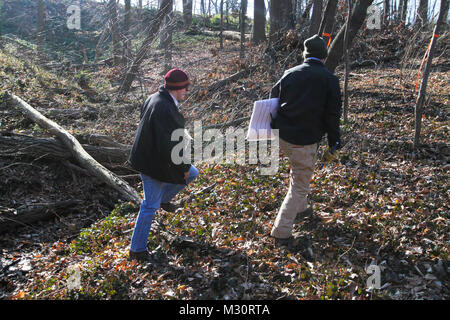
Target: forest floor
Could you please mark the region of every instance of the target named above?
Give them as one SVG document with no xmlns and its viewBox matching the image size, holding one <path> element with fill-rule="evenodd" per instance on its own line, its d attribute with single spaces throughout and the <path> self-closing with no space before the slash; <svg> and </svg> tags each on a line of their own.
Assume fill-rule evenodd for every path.
<svg viewBox="0 0 450 320">
<path fill-rule="evenodd" d="M 422 144 L 416 151 L 411 147 L 414 130 L 414 87 L 417 68 L 401 69 L 398 63 L 377 64 L 373 67 L 353 69 L 350 74 L 348 122 L 342 124 L 343 146 L 339 159 L 320 168 L 320 156 L 312 180 L 310 199 L 315 215 L 305 219 L 294 227 L 295 242 L 291 248 L 275 248 L 269 233 L 288 186 L 289 166 L 286 158 L 280 155 L 279 170 L 275 175 L 262 175 L 260 165 L 244 165 L 219 163 L 196 163 L 201 175 L 177 197 L 187 200 L 185 206 L 174 213 L 159 210 L 148 240 L 154 261 L 150 266 L 127 260 L 131 235 L 138 210 L 136 206 L 119 200 L 119 194 L 91 177 L 72 172 L 60 163 L 46 158 L 30 159 L 0 156 L 1 194 L 0 207 L 13 208 L 25 203 L 44 202 L 50 199 L 80 199 L 84 201 L 67 212 L 54 212 L 55 218 L 0 234 L 0 298 L 7 299 L 355 299 L 450 299 L 449 266 L 449 121 L 448 96 L 450 80 L 449 60 L 438 57 L 428 83 L 428 98 L 422 122 Z M 79 71 L 72 78 L 41 69 L 9 43 L 0 54 L 0 91 L 9 90 L 35 107 L 72 109 L 87 106 L 98 111 L 96 118 L 58 119 L 58 123 L 72 133 L 92 133 L 105 134 L 124 144 L 131 144 L 139 121 L 139 109 L 142 101 L 162 84 L 163 53 L 155 50 L 147 60 L 134 90 L 121 101 L 114 100 L 120 70 L 101 66 L 95 72 Z M 239 60 L 239 44 L 226 40 L 224 51 L 218 49 L 217 38 L 195 37 L 187 41 L 175 38 L 174 65 L 183 69 L 192 77 L 193 89 L 181 107 L 191 130 L 195 120 L 201 120 L 204 126 L 215 125 L 250 115 L 255 100 L 267 98 L 271 87 L 286 67 L 294 65 L 287 58 L 268 71 L 262 47 L 247 47 L 246 61 Z M 13 110 L 2 94 L 0 101 L 3 116 L 0 131 L 39 136 L 50 135 Z M 210 84 L 242 70 L 248 66 L 259 66 L 248 75 L 211 92 L 206 89 Z M 378 265 L 381 277 L 380 289 L 368 289 L 368 265 Z M 81 92 L 77 83 L 81 76 L 87 77 L 91 88 L 98 93 L 95 99 Z M 73 283 L 75 268 L 80 276 L 81 283 Z M 140 193 L 143 186 L 136 179 L 132 184 Z M 343 69 L 336 72 L 343 84 Z M 67 88 L 63 94 L 52 88 Z M 321 156 L 326 146 L 323 142 L 319 150 Z M 244 129 L 248 121 L 239 126 Z"/>
</svg>

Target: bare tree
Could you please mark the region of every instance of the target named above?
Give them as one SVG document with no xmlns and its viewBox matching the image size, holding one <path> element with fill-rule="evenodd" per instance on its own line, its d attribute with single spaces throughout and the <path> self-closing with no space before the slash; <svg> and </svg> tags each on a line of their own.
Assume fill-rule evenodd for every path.
<svg viewBox="0 0 450 320">
<path fill-rule="evenodd" d="M 290 29 L 294 29 L 294 22 L 292 18 L 292 0 L 271 0 L 270 3 L 270 25 L 269 42 L 273 45 L 279 37 L 281 33 L 283 33 Z"/>
<path fill-rule="evenodd" d="M 126 65 L 131 57 L 130 49 L 131 51 L 130 44 L 131 41 L 130 36 L 131 14 L 131 0 L 125 0 L 125 4 L 124 25 L 124 38 L 125 36 L 124 43 L 124 50 L 123 61 Z"/>
<path fill-rule="evenodd" d="M 183 0 L 183 19 L 185 28 L 188 29 L 190 26 L 192 22 L 192 0 Z"/>
<path fill-rule="evenodd" d="M 240 17 L 240 32 L 241 36 L 240 43 L 240 58 L 242 59 L 244 58 L 245 46 L 245 24 L 247 9 L 247 0 L 241 0 Z"/>
<path fill-rule="evenodd" d="M 221 0 L 220 3 L 220 49 L 223 49 L 223 1 L 225 0 Z"/>
<path fill-rule="evenodd" d="M 335 18 L 336 11 L 338 0 L 328 0 L 322 19 L 319 30 L 318 34 L 321 35 L 324 33 L 332 35 L 331 34 L 333 29 Z"/>
<path fill-rule="evenodd" d="M 44 57 L 43 49 L 44 41 L 44 30 L 45 10 L 43 0 L 38 0 L 37 21 L 37 32 L 36 36 L 37 40 L 37 51 L 39 59 L 43 59 Z"/>
<path fill-rule="evenodd" d="M 264 0 L 255 0 L 254 3 L 254 20 L 252 36 L 252 41 L 254 44 L 258 44 L 265 41 L 266 40 L 265 29 L 266 18 L 265 17 L 265 5 Z"/>
<path fill-rule="evenodd" d="M 350 19 L 348 42 L 349 49 L 351 46 L 352 42 L 365 20 L 367 13 L 367 9 L 373 2 L 373 0 L 358 0 L 352 12 Z M 346 26 L 344 24 L 332 42 L 328 50 L 328 56 L 326 62 L 326 66 L 329 70 L 333 72 L 339 63 L 342 56 L 344 44 L 344 38 L 345 30 Z"/>
<path fill-rule="evenodd" d="M 135 78 L 139 68 L 141 64 L 147 55 L 151 47 L 151 45 L 158 33 L 158 31 L 165 16 L 169 13 L 171 8 L 170 3 L 173 0 L 162 0 L 161 5 L 147 33 L 147 36 L 143 42 L 134 59 L 123 78 L 122 84 L 119 90 L 120 94 L 125 94 L 130 90 L 132 83 Z"/>
<path fill-rule="evenodd" d="M 115 66 L 121 65 L 120 51 L 121 53 L 120 36 L 118 22 L 117 5 L 116 0 L 109 0 L 108 7 L 108 12 L 113 44 L 113 62 Z"/>
<path fill-rule="evenodd" d="M 345 26 L 344 44 L 345 66 L 344 91 L 344 99 L 343 114 L 344 122 L 347 122 L 348 118 L 348 89 L 349 67 L 349 46 L 348 42 L 349 32 L 349 22 L 351 14 L 351 4 L 352 6 L 351 0 L 347 0 L 347 4 L 348 8 L 347 18 Z"/>
<path fill-rule="evenodd" d="M 426 25 L 428 20 L 428 0 L 420 0 L 419 3 L 419 7 L 418 5 L 417 12 L 415 26 L 418 27 L 422 27 Z"/>
<path fill-rule="evenodd" d="M 408 1 L 409 0 L 401 0 L 399 7 L 400 21 L 405 22 L 406 22 L 407 11 Z"/>
<path fill-rule="evenodd" d="M 449 0 L 441 0 L 439 16 L 433 31 L 428 55 L 423 74 L 421 85 L 419 90 L 419 94 L 416 105 L 415 110 L 415 123 L 414 144 L 414 148 L 419 147 L 421 128 L 421 124 L 423 111 L 423 107 L 425 99 L 426 93 L 426 89 L 429 75 L 431 71 L 432 61 L 436 45 L 443 23 L 443 19 L 449 7 Z"/>
<path fill-rule="evenodd" d="M 323 1 L 321 0 L 314 0 L 313 5 L 313 11 L 311 19 L 311 23 L 309 31 L 309 37 L 313 36 L 313 35 L 318 33 L 320 26 L 322 11 Z"/>
<path fill-rule="evenodd" d="M 174 26 L 174 20 L 175 22 L 173 11 L 173 0 L 170 0 L 168 4 L 169 6 L 168 12 L 164 19 L 164 28 L 162 33 L 161 31 L 161 46 L 164 50 L 164 68 L 163 73 L 165 73 L 171 69 L 172 57 L 172 38 Z M 162 0 L 160 5 L 162 5 L 164 1 Z"/>
</svg>

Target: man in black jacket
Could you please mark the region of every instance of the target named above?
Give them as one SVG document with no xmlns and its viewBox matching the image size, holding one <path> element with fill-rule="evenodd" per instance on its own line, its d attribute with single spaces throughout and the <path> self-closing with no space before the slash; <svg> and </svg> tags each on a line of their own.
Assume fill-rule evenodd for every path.
<svg viewBox="0 0 450 320">
<path fill-rule="evenodd" d="M 279 130 L 280 148 L 289 159 L 291 168 L 289 189 L 276 218 L 271 234 L 275 239 L 275 244 L 288 244 L 292 236 L 293 223 L 301 217 L 312 213 L 312 209 L 307 207 L 307 196 L 310 190 L 310 182 L 313 172 L 318 144 L 326 132 L 330 151 L 339 148 L 340 142 L 340 130 L 339 125 L 341 113 L 341 98 L 339 82 L 338 78 L 326 69 L 323 63 L 328 54 L 325 43 L 321 37 L 315 35 L 304 42 L 304 63 L 286 71 L 280 80 L 276 83 L 271 92 L 271 98 L 279 97 L 279 106 L 276 118 L 272 120 L 271 127 Z"/>
<path fill-rule="evenodd" d="M 190 83 L 186 73 L 178 69 L 172 69 L 164 77 L 165 82 L 164 87 L 159 88 L 158 92 L 148 97 L 141 109 L 140 122 L 135 137 L 129 160 L 132 167 L 141 173 L 141 177 L 143 182 L 144 196 L 136 222 L 130 245 L 130 259 L 149 260 L 149 255 L 146 248 L 150 230 L 155 213 L 160 207 L 167 211 L 174 211 L 177 207 L 169 201 L 199 174 L 195 167 L 188 163 L 175 164 L 172 158 L 172 149 L 180 142 L 171 140 L 175 130 L 184 130 L 185 120 L 178 107 L 178 101 L 184 100 L 186 89 Z"/>
</svg>

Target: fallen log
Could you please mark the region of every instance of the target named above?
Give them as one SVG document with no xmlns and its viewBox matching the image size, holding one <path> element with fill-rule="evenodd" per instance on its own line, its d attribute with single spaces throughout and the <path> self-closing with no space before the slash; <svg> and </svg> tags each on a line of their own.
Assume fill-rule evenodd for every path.
<svg viewBox="0 0 450 320">
<path fill-rule="evenodd" d="M 73 157 L 71 154 L 60 140 L 53 138 L 41 138 L 25 135 L 7 133 L 7 135 L 3 134 L 0 134 L 0 156 L 8 157 L 27 156 L 33 158 L 45 158 L 62 161 L 67 160 Z M 83 144 L 82 146 L 87 153 L 104 166 L 109 166 L 115 164 L 123 164 L 128 158 L 131 146 L 123 145 L 120 147 L 111 147 L 95 146 L 88 144 Z"/>
<path fill-rule="evenodd" d="M 226 30 L 227 31 L 223 31 L 223 35 L 224 39 L 227 39 L 237 41 L 241 41 L 241 33 L 236 31 L 232 31 Z M 204 30 L 201 32 L 207 35 L 219 37 L 220 35 L 220 31 L 216 31 Z M 250 41 L 251 36 L 250 34 L 246 34 L 245 37 L 245 41 Z"/>
<path fill-rule="evenodd" d="M 256 65 L 245 68 L 244 70 L 243 70 L 232 75 L 228 77 L 218 81 L 208 86 L 208 91 L 213 91 L 224 86 L 229 83 L 234 82 L 246 76 L 250 73 L 256 70 L 259 66 L 260 65 Z"/>
<path fill-rule="evenodd" d="M 54 215 L 60 216 L 63 212 L 68 213 L 67 209 L 83 203 L 83 200 L 68 200 L 64 201 L 60 201 L 47 203 L 35 203 L 22 206 L 16 209 L 0 207 L 0 233 L 10 229 L 23 226 L 27 226 L 39 221 L 47 220 L 56 216 Z"/>
<path fill-rule="evenodd" d="M 47 130 L 61 140 L 68 149 L 72 155 L 76 158 L 80 165 L 86 169 L 92 174 L 119 192 L 126 199 L 136 204 L 140 204 L 140 197 L 136 190 L 130 186 L 127 182 L 123 180 L 96 161 L 93 157 L 88 154 L 77 140 L 63 128 L 56 123 L 48 119 L 20 98 L 9 92 L 5 93 L 10 100 L 15 105 L 28 117 L 39 125 Z"/>
</svg>

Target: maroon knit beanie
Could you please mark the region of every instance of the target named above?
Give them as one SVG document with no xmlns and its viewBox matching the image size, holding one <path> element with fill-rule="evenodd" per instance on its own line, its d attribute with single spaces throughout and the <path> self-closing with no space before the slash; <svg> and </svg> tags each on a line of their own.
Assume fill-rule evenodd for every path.
<svg viewBox="0 0 450 320">
<path fill-rule="evenodd" d="M 183 71 L 179 69 L 175 68 L 167 72 L 167 73 L 164 77 L 164 87 L 169 90 L 178 90 L 183 89 L 188 87 L 190 83 L 187 74 Z"/>
</svg>

